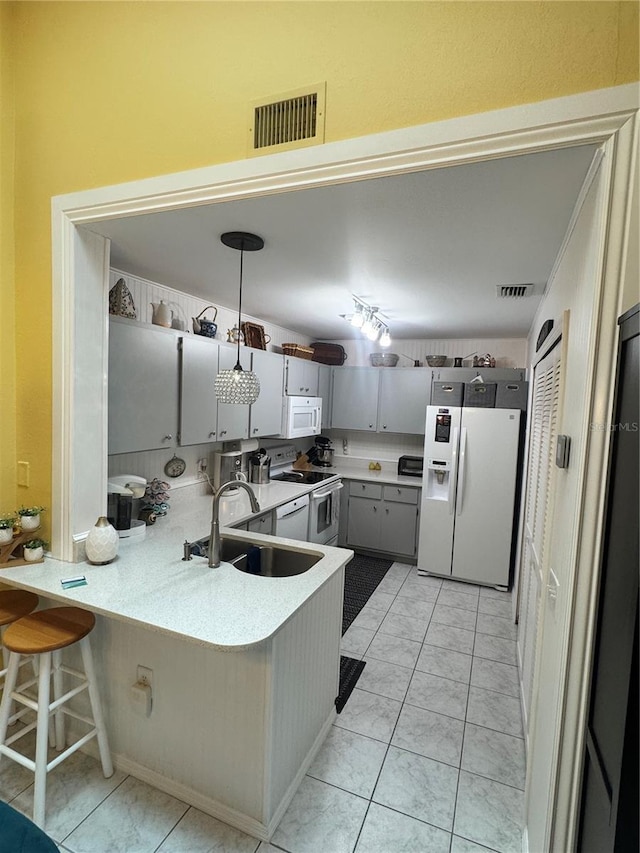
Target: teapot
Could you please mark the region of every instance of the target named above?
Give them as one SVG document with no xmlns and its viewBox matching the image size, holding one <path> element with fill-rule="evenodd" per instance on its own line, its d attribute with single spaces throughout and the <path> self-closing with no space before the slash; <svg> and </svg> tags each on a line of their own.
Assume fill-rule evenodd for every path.
<svg viewBox="0 0 640 853">
<path fill-rule="evenodd" d="M 196 334 L 214 338 L 217 332 L 217 325 L 215 321 L 217 317 L 217 309 L 214 305 L 209 305 L 199 313 L 196 317 L 192 317 L 193 332 Z M 201 320 L 202 315 L 209 309 L 213 309 L 214 313 L 213 321 L 210 321 L 205 317 Z"/>
<path fill-rule="evenodd" d="M 474 357 L 473 363 L 473 367 L 477 367 L 494 368 L 496 364 L 496 360 L 488 353 L 482 356 Z"/>
<path fill-rule="evenodd" d="M 153 324 L 165 327 L 170 328 L 172 324 L 173 312 L 162 299 L 158 304 L 154 303 L 150 303 L 153 309 L 152 322 Z"/>
</svg>

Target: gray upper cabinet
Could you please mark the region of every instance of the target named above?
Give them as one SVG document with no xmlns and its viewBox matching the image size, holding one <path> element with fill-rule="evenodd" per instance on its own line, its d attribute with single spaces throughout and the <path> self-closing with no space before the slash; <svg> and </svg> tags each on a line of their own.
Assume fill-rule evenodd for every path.
<svg viewBox="0 0 640 853">
<path fill-rule="evenodd" d="M 202 337 L 189 335 L 180 339 L 181 388 L 180 401 L 180 444 L 183 446 L 217 441 L 217 416 L 218 405 L 214 390 L 214 383 L 218 368 L 219 347 L 214 341 Z"/>
<path fill-rule="evenodd" d="M 387 432 L 417 434 L 424 434 L 426 413 L 426 408 L 430 401 L 431 391 L 431 370 L 423 368 L 376 368 L 381 373 L 378 418 L 378 432 Z"/>
<path fill-rule="evenodd" d="M 218 402 L 218 433 L 217 440 L 222 441 L 237 439 L 248 438 L 249 432 L 249 404 L 230 404 Z M 227 347 L 219 346 L 219 370 L 233 369 L 237 360 L 237 351 L 235 347 Z M 249 368 L 250 355 L 246 349 L 241 352 L 241 360 L 245 369 Z"/>
<path fill-rule="evenodd" d="M 477 376 L 480 374 L 485 382 L 510 381 L 524 381 L 526 377 L 526 369 L 522 368 L 432 368 L 432 375 L 433 381 L 454 382 L 452 381 L 469 382 Z"/>
<path fill-rule="evenodd" d="M 356 367 L 340 367 L 333 370 L 333 383 L 331 428 L 344 429 L 363 430 L 375 432 L 377 428 L 377 414 L 380 372 L 380 368 Z"/>
<path fill-rule="evenodd" d="M 251 354 L 252 362 L 252 369 L 256 374 L 260 382 L 260 393 L 258 399 L 250 408 L 250 437 L 277 435 L 281 433 L 282 407 L 282 401 L 284 390 L 283 355 L 259 350 L 253 350 Z"/>
<path fill-rule="evenodd" d="M 179 378 L 178 355 L 178 337 L 169 331 L 150 328 L 134 321 L 110 320 L 109 329 L 108 454 L 116 454 L 162 448 L 176 447 L 178 424 L 178 392 Z"/>
<path fill-rule="evenodd" d="M 331 426 L 332 397 L 331 393 L 332 381 L 332 370 L 331 366 L 319 364 L 319 373 L 318 396 L 322 398 L 322 404 L 321 425 L 325 430 Z"/>
<path fill-rule="evenodd" d="M 286 394 L 292 396 L 302 395 L 305 396 L 318 396 L 319 374 L 319 364 L 310 360 L 287 356 L 285 359 L 285 384 Z"/>
</svg>

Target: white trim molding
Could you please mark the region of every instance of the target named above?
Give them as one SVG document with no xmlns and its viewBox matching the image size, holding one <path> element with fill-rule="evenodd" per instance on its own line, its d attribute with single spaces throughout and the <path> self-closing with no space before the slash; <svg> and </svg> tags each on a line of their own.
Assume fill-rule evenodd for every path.
<svg viewBox="0 0 640 853">
<path fill-rule="evenodd" d="M 596 350 L 582 355 L 589 360 L 591 392 L 584 404 L 585 419 L 597 415 L 604 421 L 612 403 L 611 388 L 616 346 L 615 314 L 620 303 L 621 263 L 629 236 L 629 188 L 635 166 L 634 139 L 637 146 L 638 84 L 617 87 L 349 140 L 65 195 L 52 198 L 54 341 L 53 380 L 53 493 L 52 498 L 53 554 L 62 560 L 73 560 L 73 536 L 82 533 L 83 521 L 76 514 L 74 483 L 91 448 L 86 442 L 86 413 L 74 392 L 74 367 L 90 357 L 104 370 L 108 345 L 106 322 L 93 335 L 93 350 L 88 356 L 76 334 L 106 293 L 81 294 L 84 283 L 77 280 L 74 255 L 78 240 L 77 229 L 84 225 L 99 233 L 99 221 L 146 212 L 156 212 L 411 172 L 587 144 L 601 144 L 605 154 L 601 168 L 610 170 L 610 204 L 602 211 L 603 274 L 593 298 L 594 322 L 601 329 Z M 591 436 L 583 463 L 592 469 L 580 506 L 576 506 L 576 522 L 581 524 L 582 539 L 573 573 L 576 583 L 571 599 L 566 679 L 561 692 L 562 712 L 551 797 L 544 813 L 529 813 L 538 826 L 547 825 L 548 850 L 571 850 L 580 783 L 575 759 L 581 754 L 585 694 L 575 680 L 586 671 L 594 604 L 591 578 L 596 567 L 602 516 L 601 472 L 605 463 L 608 437 L 604 432 Z M 101 427 L 93 437 L 93 452 L 100 457 L 92 469 L 101 471 L 82 492 L 86 512 L 98 516 L 105 501 L 106 481 L 106 413 L 101 412 Z"/>
</svg>

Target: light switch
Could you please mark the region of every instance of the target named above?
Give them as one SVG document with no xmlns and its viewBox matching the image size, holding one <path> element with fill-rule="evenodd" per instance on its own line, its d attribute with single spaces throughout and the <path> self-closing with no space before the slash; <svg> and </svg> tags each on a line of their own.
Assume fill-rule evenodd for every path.
<svg viewBox="0 0 640 853">
<path fill-rule="evenodd" d="M 30 479 L 30 463 L 26 461 L 17 461 L 17 485 L 19 486 L 28 487 Z"/>
</svg>

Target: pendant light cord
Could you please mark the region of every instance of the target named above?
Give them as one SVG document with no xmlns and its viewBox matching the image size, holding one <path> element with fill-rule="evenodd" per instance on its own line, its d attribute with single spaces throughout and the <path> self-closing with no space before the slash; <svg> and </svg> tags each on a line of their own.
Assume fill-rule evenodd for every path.
<svg viewBox="0 0 640 853">
<path fill-rule="evenodd" d="M 239 297 L 238 317 L 237 340 L 237 361 L 234 370 L 242 371 L 242 367 L 240 361 L 240 346 L 241 324 L 242 287 L 243 283 L 243 265 L 244 245 L 244 241 L 243 241 L 240 248 L 240 274 Z"/>
</svg>

